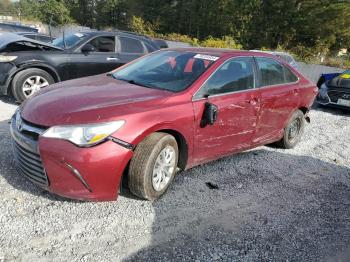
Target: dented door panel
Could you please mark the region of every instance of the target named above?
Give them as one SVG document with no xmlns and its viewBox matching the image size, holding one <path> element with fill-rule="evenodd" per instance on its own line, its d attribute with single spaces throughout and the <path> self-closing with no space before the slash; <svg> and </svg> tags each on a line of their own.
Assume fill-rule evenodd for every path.
<svg viewBox="0 0 350 262">
<path fill-rule="evenodd" d="M 260 88 L 261 109 L 259 119 L 258 117 L 256 134 L 254 140 L 254 144 L 264 144 L 277 139 L 282 135 L 285 124 L 288 120 L 290 116 L 298 107 L 300 103 L 299 88 L 297 83 L 293 84 L 279 85 L 268 87 L 264 87 Z"/>
<path fill-rule="evenodd" d="M 258 90 L 253 89 L 248 91 L 241 92 L 210 97 L 207 99 L 203 99 L 193 102 L 195 118 L 195 136 L 194 140 L 195 144 L 194 155 L 194 159 L 197 164 L 203 163 L 234 152 L 246 149 L 251 147 L 255 131 L 260 109 L 260 99 Z M 206 102 L 210 102 L 218 107 L 218 112 L 217 121 L 212 125 L 208 125 L 202 128 L 200 124 L 203 116 L 204 108 Z"/>
</svg>

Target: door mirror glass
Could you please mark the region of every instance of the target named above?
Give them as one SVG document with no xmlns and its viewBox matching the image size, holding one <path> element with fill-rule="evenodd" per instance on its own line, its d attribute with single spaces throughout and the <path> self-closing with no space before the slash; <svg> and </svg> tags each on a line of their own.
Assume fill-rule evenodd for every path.
<svg viewBox="0 0 350 262">
<path fill-rule="evenodd" d="M 218 113 L 218 107 L 215 105 L 208 102 L 206 102 L 205 105 L 203 116 L 201 122 L 201 127 L 203 128 L 207 126 L 208 125 L 215 125 L 213 124 L 217 121 Z"/>
<path fill-rule="evenodd" d="M 96 50 L 94 46 L 90 44 L 87 44 L 83 46 L 81 50 L 82 50 L 83 53 L 87 53 L 96 51 Z"/>
</svg>

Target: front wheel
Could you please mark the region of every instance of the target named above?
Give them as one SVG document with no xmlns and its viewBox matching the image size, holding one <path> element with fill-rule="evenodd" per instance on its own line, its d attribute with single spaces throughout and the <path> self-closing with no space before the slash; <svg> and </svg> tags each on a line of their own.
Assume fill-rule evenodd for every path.
<svg viewBox="0 0 350 262">
<path fill-rule="evenodd" d="M 168 134 L 159 132 L 152 134 L 137 146 L 130 164 L 128 178 L 129 189 L 132 193 L 141 198 L 148 200 L 154 200 L 160 198 L 166 191 L 173 180 L 177 169 L 179 151 L 177 143 L 174 137 Z"/>
<path fill-rule="evenodd" d="M 292 116 L 288 122 L 284 130 L 284 134 L 283 137 L 277 144 L 281 147 L 285 149 L 291 149 L 295 147 L 300 141 L 304 131 L 305 125 L 305 118 L 303 113 L 299 110 L 295 112 L 294 112 Z"/>
<path fill-rule="evenodd" d="M 28 98 L 41 89 L 47 87 L 55 82 L 53 78 L 50 74 L 43 70 L 35 68 L 30 68 L 19 72 L 16 74 L 12 82 L 12 91 L 13 95 L 18 102 L 22 102 Z"/>
</svg>

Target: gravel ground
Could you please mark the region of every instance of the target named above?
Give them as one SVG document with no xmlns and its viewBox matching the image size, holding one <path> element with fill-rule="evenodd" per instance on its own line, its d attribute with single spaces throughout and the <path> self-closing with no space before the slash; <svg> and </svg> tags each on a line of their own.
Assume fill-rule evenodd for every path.
<svg viewBox="0 0 350 262">
<path fill-rule="evenodd" d="M 316 109 L 311 112 L 312 123 L 307 126 L 305 135 L 298 147 L 292 150 L 282 150 L 271 147 L 262 147 L 183 172 L 178 175 L 168 193 L 160 200 L 153 203 L 135 199 L 129 194 L 120 197 L 118 201 L 105 203 L 90 203 L 67 200 L 43 191 L 16 173 L 12 155 L 8 121 L 16 106 L 9 98 L 0 99 L 0 261 L 164 261 L 347 261 L 350 257 L 350 113 L 328 109 Z M 207 185 L 208 181 L 219 189 L 210 189 Z"/>
</svg>

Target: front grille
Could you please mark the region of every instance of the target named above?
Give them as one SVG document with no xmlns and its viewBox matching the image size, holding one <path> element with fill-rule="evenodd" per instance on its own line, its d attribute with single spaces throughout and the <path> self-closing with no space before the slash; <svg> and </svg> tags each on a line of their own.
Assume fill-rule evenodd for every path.
<svg viewBox="0 0 350 262">
<path fill-rule="evenodd" d="M 19 168 L 22 174 L 23 174 L 29 179 L 33 182 L 40 185 L 41 186 L 48 186 L 49 184 L 48 178 L 46 174 L 41 160 L 40 155 L 37 154 L 26 149 L 16 142 L 14 142 L 13 145 L 14 149 L 14 153 L 18 168 Z"/>
<path fill-rule="evenodd" d="M 11 132 L 13 140 L 13 148 L 15 160 L 17 164 L 19 171 L 30 180 L 35 183 L 41 186 L 45 187 L 49 186 L 49 180 L 47 176 L 39 153 L 38 146 L 38 139 L 40 135 L 45 131 L 45 128 L 32 124 L 22 119 L 18 111 L 12 119 L 11 128 Z"/>
<path fill-rule="evenodd" d="M 330 97 L 331 102 L 336 103 L 337 103 L 339 99 L 345 99 L 344 94 L 347 98 L 349 96 L 350 98 L 350 92 L 346 90 L 347 91 L 335 90 L 329 90 L 328 93 L 329 99 Z"/>
</svg>

